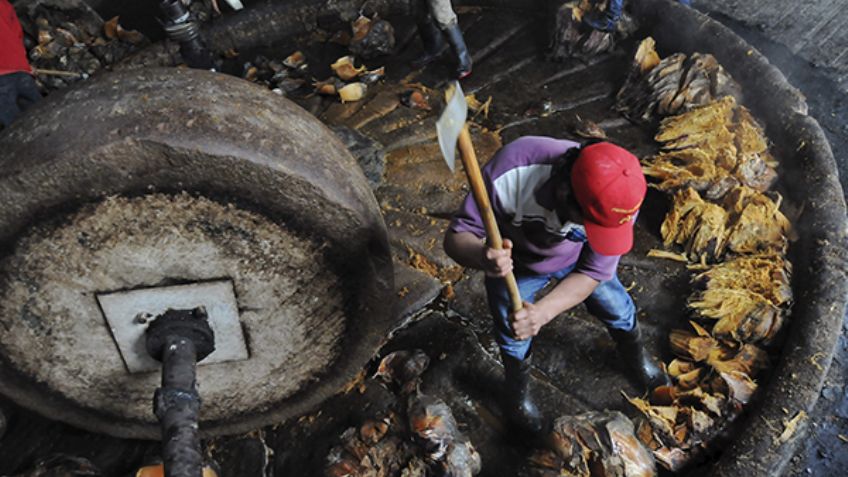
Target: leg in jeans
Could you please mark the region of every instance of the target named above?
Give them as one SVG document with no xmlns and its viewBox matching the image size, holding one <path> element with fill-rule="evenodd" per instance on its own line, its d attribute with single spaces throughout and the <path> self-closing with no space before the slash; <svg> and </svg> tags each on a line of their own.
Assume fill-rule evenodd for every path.
<svg viewBox="0 0 848 477">
<path fill-rule="evenodd" d="M 419 9 L 416 13 L 418 33 L 421 39 L 424 51 L 422 55 L 412 61 L 413 68 L 421 68 L 433 62 L 447 49 L 447 45 L 444 39 L 443 34 L 430 12 L 429 0 L 421 0 L 418 4 Z"/>
<path fill-rule="evenodd" d="M 42 98 L 33 77 L 27 73 L 16 73 L 17 77 L 18 95 L 18 104 L 20 107 L 21 111 L 24 111 Z"/>
<path fill-rule="evenodd" d="M 511 304 L 505 281 L 501 278 L 487 278 L 485 283 L 490 310 L 492 314 L 496 337 L 500 350 L 505 372 L 505 381 L 503 391 L 503 409 L 511 424 L 519 435 L 526 437 L 535 436 L 543 432 L 544 426 L 543 418 L 530 392 L 530 380 L 531 360 L 529 353 L 532 340 L 518 340 L 513 337 L 509 322 L 509 315 L 511 311 Z M 519 292 L 523 300 L 531 303 L 535 302 L 535 294 L 547 284 L 550 279 L 548 275 L 516 276 Z"/>
<path fill-rule="evenodd" d="M 648 391 L 660 386 L 669 384 L 669 380 L 656 361 L 645 349 L 643 339 L 635 317 L 635 306 L 632 299 L 615 275 L 612 279 L 601 283 L 585 302 L 588 310 L 592 315 L 600 319 L 606 326 L 611 336 L 616 343 L 620 356 L 636 374 L 641 385 Z"/>
<path fill-rule="evenodd" d="M 8 127 L 20 112 L 17 102 L 18 95 L 17 88 L 17 78 L 12 74 L 0 75 L 0 128 Z"/>
<path fill-rule="evenodd" d="M 472 68 L 472 60 L 458 23 L 458 19 L 452 8 L 450 0 L 429 0 L 430 11 L 433 18 L 438 26 L 445 34 L 456 58 L 457 64 L 456 74 L 458 79 L 462 79 L 470 75 Z"/>
<path fill-rule="evenodd" d="M 635 305 L 629 294 L 616 276 L 611 279 L 600 283 L 593 293 L 585 301 L 586 306 L 589 313 L 601 320 L 608 329 L 631 331 L 635 325 Z"/>
<path fill-rule="evenodd" d="M 522 361 L 528 353 L 532 340 L 518 340 L 512 334 L 509 318 L 512 309 L 509 295 L 504 278 L 487 277 L 485 283 L 489 307 L 492 316 L 496 339 L 502 353 Z M 549 282 L 550 277 L 546 275 L 527 275 L 521 276 L 517 275 L 516 280 L 518 284 L 519 292 L 523 300 L 531 303 L 535 303 L 535 294 Z"/>
</svg>

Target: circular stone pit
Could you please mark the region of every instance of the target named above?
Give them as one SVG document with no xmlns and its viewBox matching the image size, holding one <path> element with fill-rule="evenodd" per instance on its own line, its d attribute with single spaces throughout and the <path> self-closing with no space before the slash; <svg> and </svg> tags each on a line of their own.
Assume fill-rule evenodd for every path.
<svg viewBox="0 0 848 477">
<path fill-rule="evenodd" d="M 159 372 L 129 374 L 98 301 L 105 293 L 219 281 L 231 281 L 249 358 L 198 366 L 198 380 L 202 398 L 201 429 L 209 435 L 244 432 L 302 414 L 345 386 L 377 349 L 392 321 L 393 278 L 384 225 L 367 181 L 346 149 L 326 127 L 291 102 L 244 81 L 208 72 L 179 69 L 155 70 L 105 75 L 74 90 L 51 96 L 0 137 L 1 161 L 0 196 L 6 205 L 0 215 L 0 237 L 6 250 L 0 266 L 0 391 L 21 405 L 82 428 L 122 437 L 159 438 L 159 428 L 151 404 Z"/>
</svg>

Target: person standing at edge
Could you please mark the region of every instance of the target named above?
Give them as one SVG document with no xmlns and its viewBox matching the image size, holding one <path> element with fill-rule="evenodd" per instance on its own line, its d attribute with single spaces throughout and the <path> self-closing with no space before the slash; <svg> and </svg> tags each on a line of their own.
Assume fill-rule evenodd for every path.
<svg viewBox="0 0 848 477">
<path fill-rule="evenodd" d="M 413 67 L 420 68 L 430 64 L 443 54 L 447 47 L 442 33 L 444 32 L 456 58 L 457 64 L 456 74 L 458 79 L 462 79 L 470 75 L 472 70 L 472 61 L 459 26 L 457 17 L 452 8 L 450 0 L 420 0 L 420 10 L 417 16 L 417 25 L 424 49 L 423 55 L 413 61 Z"/>
<path fill-rule="evenodd" d="M 39 92 L 32 76 L 32 69 L 28 62 L 23 42 L 23 32 L 14 9 L 8 0 L 0 0 L 0 129 L 6 128 L 20 113 L 42 97 Z"/>
<path fill-rule="evenodd" d="M 605 324 L 622 357 L 632 368 L 646 389 L 669 383 L 668 378 L 650 355 L 645 351 L 633 301 L 616 276 L 620 256 L 632 249 L 634 222 L 648 188 L 637 158 L 621 147 L 605 142 L 582 145 L 575 142 L 545 137 L 526 136 L 504 146 L 482 170 L 498 226 L 505 240 L 502 251 L 486 247 L 483 221 L 470 193 L 454 217 L 444 239 L 446 253 L 463 266 L 485 271 L 487 297 L 506 374 L 505 409 L 513 425 L 524 433 L 537 434 L 543 430 L 542 418 L 529 390 L 532 339 L 542 327 L 560 314 L 584 302 L 589 312 Z M 504 276 L 514 269 L 524 309 L 512 314 Z M 535 296 L 551 279 L 559 282 L 545 297 L 536 302 Z"/>
<path fill-rule="evenodd" d="M 622 15 L 624 7 L 624 0 L 608 0 L 607 6 L 605 10 L 601 12 L 595 12 L 594 14 L 586 15 L 583 20 L 585 24 L 596 30 L 610 32 L 616 29 L 616 26 Z M 682 4 L 691 8 L 691 0 L 677 0 Z"/>
</svg>

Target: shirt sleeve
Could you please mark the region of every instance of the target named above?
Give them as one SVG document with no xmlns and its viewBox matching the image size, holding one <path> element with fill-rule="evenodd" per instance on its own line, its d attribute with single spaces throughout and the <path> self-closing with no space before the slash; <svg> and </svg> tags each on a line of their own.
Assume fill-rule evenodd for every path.
<svg viewBox="0 0 848 477">
<path fill-rule="evenodd" d="M 450 230 L 455 233 L 469 232 L 482 239 L 486 234 L 481 215 L 474 199 L 472 193 L 468 193 L 461 206 L 454 216 L 450 224 Z"/>
<path fill-rule="evenodd" d="M 611 256 L 602 255 L 592 250 L 587 241 L 583 247 L 580 257 L 574 271 L 581 273 L 591 278 L 600 282 L 611 280 L 615 276 L 618 264 L 620 260 L 621 256 L 617 255 Z"/>
</svg>

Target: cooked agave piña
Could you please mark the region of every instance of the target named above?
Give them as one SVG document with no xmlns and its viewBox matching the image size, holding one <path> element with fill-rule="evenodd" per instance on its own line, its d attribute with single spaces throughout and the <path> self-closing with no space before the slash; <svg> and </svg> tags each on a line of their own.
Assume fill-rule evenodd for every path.
<svg viewBox="0 0 848 477">
<path fill-rule="evenodd" d="M 792 301 L 792 292 L 790 284 L 791 270 L 791 264 L 782 256 L 776 253 L 769 253 L 751 256 L 741 256 L 713 266 L 693 277 L 693 283 L 707 291 L 724 289 L 747 290 L 761 295 L 777 306 L 788 304 Z"/>
<path fill-rule="evenodd" d="M 643 168 L 646 175 L 656 178 L 660 181 L 655 187 L 667 191 L 689 186 L 701 191 L 710 191 L 709 195 L 717 198 L 730 189 L 731 180 L 761 191 L 767 190 L 776 178 L 776 163 L 767 151 L 768 144 L 762 129 L 747 109 L 738 105 L 731 95 L 695 108 L 685 113 L 663 119 L 655 138 L 662 146 L 659 154 L 646 160 Z"/>
<path fill-rule="evenodd" d="M 367 91 L 367 86 L 363 83 L 350 83 L 339 89 L 338 94 L 342 102 L 342 103 L 359 101 L 364 97 Z"/>
<path fill-rule="evenodd" d="M 711 54 L 693 53 L 690 57 L 680 52 L 660 60 L 655 50 L 653 40 L 649 37 L 642 41 L 637 49 L 631 70 L 626 81 L 616 97 L 616 109 L 631 119 L 648 122 L 657 117 L 679 114 L 722 97 L 740 95 L 739 86 L 729 75 Z"/>
<path fill-rule="evenodd" d="M 331 65 L 331 68 L 340 79 L 347 81 L 354 79 L 367 70 L 365 66 L 361 66 L 357 69 L 354 65 L 354 56 L 343 56 Z"/>
<path fill-rule="evenodd" d="M 555 420 L 552 430 L 546 438 L 547 447 L 532 454 L 528 462 L 529 471 L 522 475 L 544 476 L 551 475 L 564 476 L 598 476 L 651 477 L 655 475 L 655 466 L 649 451 L 635 434 L 633 423 L 622 413 L 615 411 L 593 412 L 571 416 L 563 416 Z"/>
<path fill-rule="evenodd" d="M 782 311 L 761 295 L 744 289 L 721 288 L 708 290 L 692 296 L 689 301 L 688 306 L 698 312 L 700 316 L 719 320 L 712 329 L 713 335 L 718 338 L 730 338 L 740 341 L 748 342 L 771 341 L 779 330 L 782 323 Z"/>
<path fill-rule="evenodd" d="M 684 245 L 689 259 L 695 261 L 700 259 L 712 261 L 721 257 L 724 251 L 728 216 L 724 208 L 712 203 L 704 201 L 696 191 L 690 187 L 679 191 L 675 194 L 671 211 L 666 216 L 661 226 L 661 234 L 667 247 L 674 243 Z"/>
<path fill-rule="evenodd" d="M 789 221 L 779 210 L 781 198 L 778 194 L 776 201 L 771 199 L 768 195 L 744 186 L 739 186 L 729 192 L 725 198 L 725 206 L 732 214 L 731 222 L 728 226 L 727 249 L 738 254 L 753 254 L 773 252 L 784 253 L 788 243 L 788 234 L 791 228 Z"/>
</svg>

